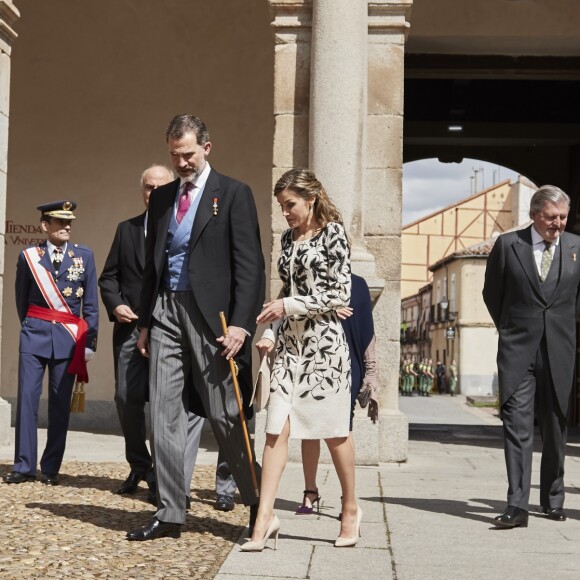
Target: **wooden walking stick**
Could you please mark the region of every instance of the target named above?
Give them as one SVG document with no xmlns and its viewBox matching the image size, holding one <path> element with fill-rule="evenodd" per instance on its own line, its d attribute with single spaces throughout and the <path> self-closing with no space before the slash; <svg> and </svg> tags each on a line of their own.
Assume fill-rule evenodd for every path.
<svg viewBox="0 0 580 580">
<path fill-rule="evenodd" d="M 238 368 L 232 356 L 229 360 L 230 370 L 232 376 L 235 394 L 240 414 L 240 418 L 244 435 L 244 436 L 251 474 L 252 482 L 256 496 L 259 500 L 259 489 L 256 476 L 253 457 L 247 425 L 243 408 L 243 404 L 240 392 L 239 384 L 237 378 Z M 219 315 L 224 336 L 228 335 L 228 329 L 224 312 L 220 311 Z"/>
</svg>

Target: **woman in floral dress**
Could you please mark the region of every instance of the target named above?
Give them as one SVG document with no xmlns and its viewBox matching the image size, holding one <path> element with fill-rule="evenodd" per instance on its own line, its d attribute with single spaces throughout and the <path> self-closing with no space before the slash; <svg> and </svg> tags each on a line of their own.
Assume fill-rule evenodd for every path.
<svg viewBox="0 0 580 580">
<path fill-rule="evenodd" d="M 257 323 L 273 323 L 256 346 L 262 355 L 275 349 L 266 426 L 266 443 L 264 452 L 260 504 L 252 540 L 242 547 L 242 551 L 261 551 L 270 535 L 278 535 L 280 524 L 273 507 L 280 479 L 287 461 L 288 438 L 307 439 L 326 439 L 342 488 L 342 517 L 340 534 L 334 545 L 338 547 L 355 545 L 359 537 L 362 512 L 356 503 L 354 489 L 354 451 L 348 440 L 351 378 L 348 347 L 336 309 L 348 305 L 350 297 L 350 272 L 349 243 L 338 211 L 313 173 L 308 170 L 293 169 L 285 173 L 275 185 L 274 193 L 290 228 L 283 233 L 278 269 L 283 285 L 282 298 L 266 303 Z"/>
</svg>

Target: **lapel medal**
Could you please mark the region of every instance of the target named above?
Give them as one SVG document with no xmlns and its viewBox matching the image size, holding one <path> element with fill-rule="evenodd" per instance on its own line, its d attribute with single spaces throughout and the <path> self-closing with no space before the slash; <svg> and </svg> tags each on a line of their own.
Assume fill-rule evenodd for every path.
<svg viewBox="0 0 580 580">
<path fill-rule="evenodd" d="M 84 268 L 82 256 L 80 257 L 73 257 L 73 265 L 68 268 L 67 280 L 74 282 L 78 281 L 84 272 Z"/>
<path fill-rule="evenodd" d="M 218 212 L 218 197 L 214 197 L 213 200 L 213 215 L 216 216 L 217 216 Z"/>
<path fill-rule="evenodd" d="M 574 262 L 576 261 L 576 253 L 573 253 L 572 256 L 573 263 Z"/>
</svg>

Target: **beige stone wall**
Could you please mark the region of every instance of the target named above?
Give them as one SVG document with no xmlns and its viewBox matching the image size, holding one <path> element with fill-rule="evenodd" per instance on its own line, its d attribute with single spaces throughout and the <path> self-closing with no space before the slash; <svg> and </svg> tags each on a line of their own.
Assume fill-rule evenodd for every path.
<svg viewBox="0 0 580 580">
<path fill-rule="evenodd" d="M 435 362 L 438 350 L 440 359 L 445 358 L 448 366 L 454 357 L 458 364 L 459 383 L 461 392 L 467 395 L 493 395 L 497 390 L 496 366 L 497 346 L 497 334 L 491 318 L 483 301 L 482 292 L 487 261 L 485 257 L 455 259 L 433 273 L 433 283 L 443 285 L 445 275 L 450 280 L 455 274 L 456 295 L 454 307 L 456 314 L 456 320 L 433 324 L 431 328 L 432 345 L 431 356 Z M 448 327 L 455 328 L 455 338 L 452 342 L 446 339 L 445 332 Z"/>
<path fill-rule="evenodd" d="M 216 169 L 250 183 L 255 193 L 262 229 L 263 245 L 267 264 L 271 243 L 271 178 L 273 130 L 273 71 L 274 41 L 268 4 L 263 0 L 222 0 L 218 3 L 205 1 L 127 0 L 120 2 L 53 0 L 20 0 L 17 4 L 21 14 L 12 55 L 11 105 L 5 265 L 1 396 L 13 400 L 17 386 L 18 321 L 15 313 L 13 288 L 16 256 L 26 243 L 37 238 L 38 213 L 34 208 L 42 202 L 70 198 L 79 202 L 78 219 L 73 228 L 73 240 L 94 248 L 98 270 L 102 269 L 117 223 L 142 211 L 138 180 L 144 167 L 153 162 L 169 162 L 163 135 L 167 124 L 173 115 L 189 111 L 202 117 L 208 125 L 214 147 L 209 160 Z M 90 366 L 89 401 L 113 401 L 111 325 L 102 308 L 98 355 Z"/>
<path fill-rule="evenodd" d="M 536 55 L 576 56 L 580 53 L 580 4 L 572 0 L 414 0 L 411 16 L 411 28 L 406 51 L 418 53 Z"/>
</svg>

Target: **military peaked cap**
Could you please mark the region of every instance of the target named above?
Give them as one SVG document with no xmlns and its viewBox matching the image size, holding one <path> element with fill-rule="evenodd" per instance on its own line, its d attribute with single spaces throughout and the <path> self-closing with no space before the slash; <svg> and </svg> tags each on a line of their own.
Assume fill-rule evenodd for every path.
<svg viewBox="0 0 580 580">
<path fill-rule="evenodd" d="M 73 213 L 77 206 L 77 202 L 66 200 L 62 201 L 57 201 L 44 204 L 37 207 L 37 208 L 42 214 L 44 216 L 68 220 L 76 219 L 76 217 Z"/>
</svg>

